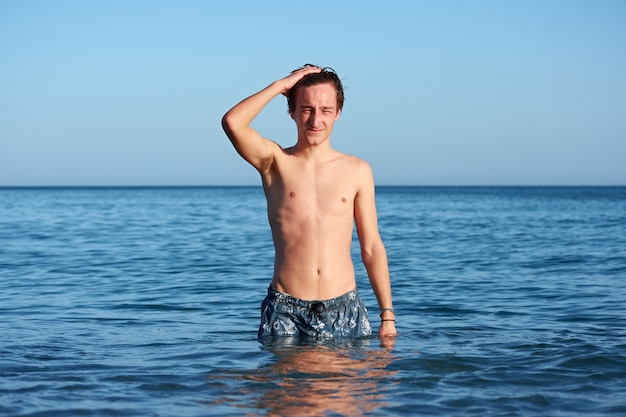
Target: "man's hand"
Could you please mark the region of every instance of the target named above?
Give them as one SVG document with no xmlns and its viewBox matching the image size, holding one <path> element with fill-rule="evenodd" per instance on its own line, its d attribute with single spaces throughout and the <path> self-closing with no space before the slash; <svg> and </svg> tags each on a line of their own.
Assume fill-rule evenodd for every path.
<svg viewBox="0 0 626 417">
<path fill-rule="evenodd" d="M 394 337 L 398 335 L 397 334 L 394 321 L 383 321 L 379 329 L 378 335 L 381 339 Z"/>
<path fill-rule="evenodd" d="M 282 79 L 281 81 L 283 84 L 283 89 L 281 93 L 286 96 L 288 96 L 289 92 L 295 85 L 300 80 L 307 75 L 314 73 L 318 73 L 322 71 L 322 68 L 308 64 L 303 67 L 294 71 L 288 76 Z"/>
</svg>

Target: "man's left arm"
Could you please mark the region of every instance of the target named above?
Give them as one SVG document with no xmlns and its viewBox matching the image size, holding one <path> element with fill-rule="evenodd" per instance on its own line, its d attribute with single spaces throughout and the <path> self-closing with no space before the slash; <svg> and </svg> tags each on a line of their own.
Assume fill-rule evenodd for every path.
<svg viewBox="0 0 626 417">
<path fill-rule="evenodd" d="M 381 312 L 381 325 L 378 333 L 380 338 L 396 336 L 395 315 L 393 308 L 390 277 L 386 250 L 379 232 L 375 198 L 375 191 L 373 175 L 370 166 L 364 161 L 359 169 L 359 187 L 355 199 L 355 218 L 361 251 L 361 256 Z"/>
</svg>

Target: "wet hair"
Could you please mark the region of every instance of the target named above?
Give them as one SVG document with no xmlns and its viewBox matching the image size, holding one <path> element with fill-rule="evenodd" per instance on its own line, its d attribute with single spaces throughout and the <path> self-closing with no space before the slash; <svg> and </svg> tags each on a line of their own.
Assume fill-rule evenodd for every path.
<svg viewBox="0 0 626 417">
<path fill-rule="evenodd" d="M 344 102 L 344 92 L 342 83 L 337 74 L 331 67 L 324 67 L 321 72 L 309 74 L 304 77 L 293 86 L 289 91 L 287 97 L 287 101 L 289 112 L 295 112 L 297 92 L 300 87 L 307 87 L 315 85 L 329 83 L 335 88 L 337 96 L 337 110 L 342 110 Z M 304 68 L 315 66 L 311 64 L 305 64 L 304 66 L 292 71 L 292 73 Z"/>
</svg>

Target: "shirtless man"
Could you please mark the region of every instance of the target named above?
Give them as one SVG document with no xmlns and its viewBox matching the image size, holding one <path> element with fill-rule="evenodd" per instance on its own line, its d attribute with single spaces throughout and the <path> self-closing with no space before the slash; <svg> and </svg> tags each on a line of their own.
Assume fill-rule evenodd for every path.
<svg viewBox="0 0 626 417">
<path fill-rule="evenodd" d="M 381 312 L 381 324 L 378 334 L 382 338 L 396 335 L 391 289 L 386 251 L 379 233 L 375 203 L 375 186 L 370 166 L 363 160 L 334 150 L 329 143 L 334 124 L 340 116 L 343 104 L 343 87 L 334 70 L 306 65 L 242 101 L 224 115 L 222 126 L 238 153 L 260 173 L 267 202 L 268 217 L 271 228 L 275 250 L 274 272 L 267 296 L 263 302 L 259 338 L 276 335 L 304 335 L 320 337 L 358 337 L 372 335 L 366 310 L 357 293 L 354 267 L 350 251 L 353 227 L 356 222 L 362 257 Z M 289 112 L 297 127 L 297 144 L 285 149 L 262 136 L 249 125 L 270 101 L 281 94 L 288 97 Z"/>
</svg>

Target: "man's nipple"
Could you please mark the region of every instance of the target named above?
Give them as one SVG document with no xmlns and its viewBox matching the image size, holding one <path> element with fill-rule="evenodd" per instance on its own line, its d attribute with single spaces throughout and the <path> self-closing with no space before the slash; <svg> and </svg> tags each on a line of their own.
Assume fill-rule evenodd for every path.
<svg viewBox="0 0 626 417">
<path fill-rule="evenodd" d="M 292 199 L 293 198 L 296 196 L 296 193 L 292 191 L 291 191 L 289 195 Z"/>
</svg>

